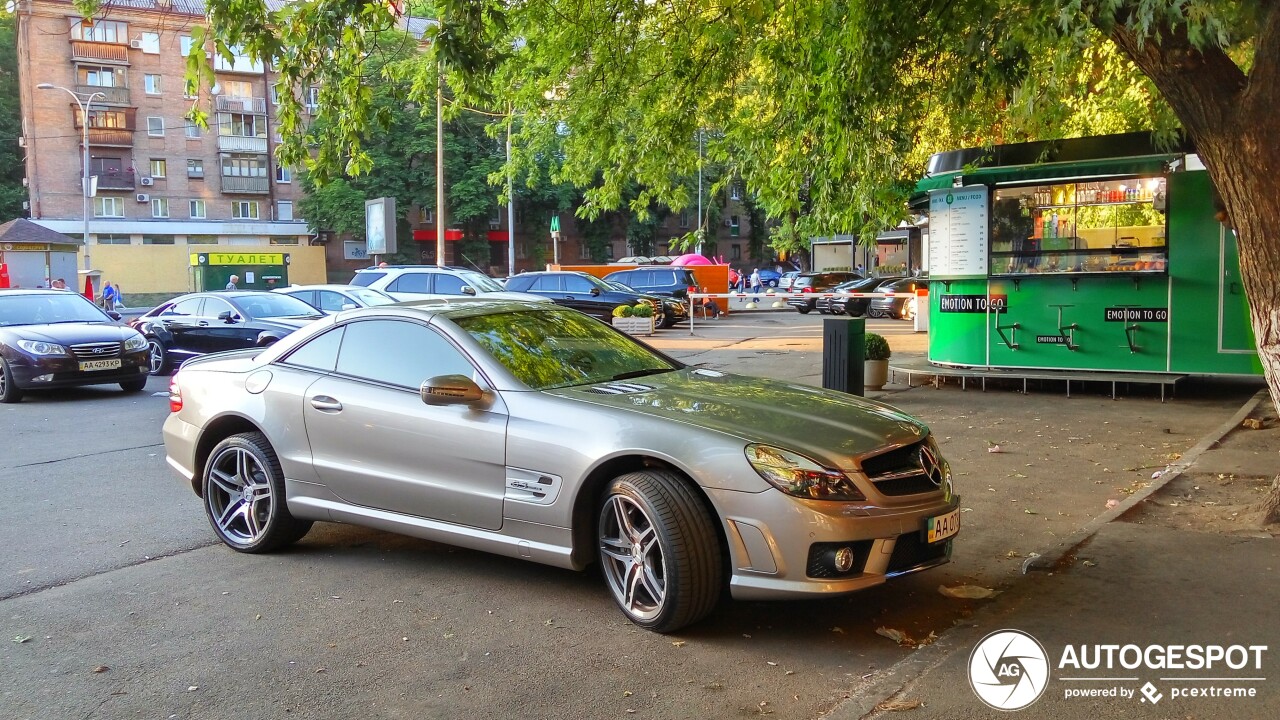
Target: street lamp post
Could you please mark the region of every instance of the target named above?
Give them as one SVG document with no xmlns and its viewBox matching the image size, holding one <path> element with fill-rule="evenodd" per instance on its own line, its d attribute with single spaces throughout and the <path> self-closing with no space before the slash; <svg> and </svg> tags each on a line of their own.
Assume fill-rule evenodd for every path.
<svg viewBox="0 0 1280 720">
<path fill-rule="evenodd" d="M 82 146 L 83 152 L 82 189 L 83 233 L 84 261 L 84 269 L 87 273 L 91 268 L 91 261 L 89 231 L 90 214 L 89 201 L 91 194 L 89 137 L 90 111 L 92 101 L 96 96 L 105 99 L 105 95 L 100 92 L 91 93 L 82 101 L 79 94 L 65 87 L 54 85 L 50 83 L 43 83 L 36 85 L 39 90 L 63 90 L 73 97 L 81 111 L 83 130 Z"/>
</svg>

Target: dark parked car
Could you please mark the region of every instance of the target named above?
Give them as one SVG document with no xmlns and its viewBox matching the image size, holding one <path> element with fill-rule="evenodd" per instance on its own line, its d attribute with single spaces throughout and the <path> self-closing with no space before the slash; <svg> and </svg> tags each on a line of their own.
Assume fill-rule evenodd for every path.
<svg viewBox="0 0 1280 720">
<path fill-rule="evenodd" d="M 530 293 L 548 298 L 557 304 L 572 308 L 610 323 L 614 309 L 621 305 L 634 305 L 647 301 L 655 310 L 655 326 L 668 329 L 687 316 L 687 310 L 684 304 L 672 298 L 621 290 L 587 273 L 571 271 L 526 272 L 510 278 L 505 283 L 506 290 Z"/>
<path fill-rule="evenodd" d="M 604 280 L 624 283 L 638 292 L 676 298 L 684 301 L 691 289 L 697 288 L 697 282 L 692 272 L 684 267 L 659 266 L 661 267 L 645 267 L 619 271 L 606 275 Z"/>
<path fill-rule="evenodd" d="M 872 317 L 880 317 L 910 319 L 914 312 L 914 304 L 907 302 L 914 297 L 917 289 L 923 289 L 927 287 L 927 280 L 920 278 L 906 278 L 881 287 L 878 292 L 891 292 L 896 294 L 892 297 L 876 298 L 871 301 L 867 309 L 867 316 Z"/>
<path fill-rule="evenodd" d="M 834 310 L 836 301 L 843 301 L 847 298 L 839 297 L 823 297 L 816 298 L 815 303 L 815 309 L 821 314 L 842 314 L 842 311 Z M 831 292 L 854 292 L 857 285 L 867 282 L 866 279 L 858 278 L 859 279 L 850 280 L 840 284 L 831 289 Z"/>
<path fill-rule="evenodd" d="M 152 374 L 163 374 L 189 358 L 208 353 L 247 348 L 268 346 L 299 328 L 324 316 L 319 310 L 291 296 L 265 291 L 234 291 L 186 294 L 173 299 L 130 322 L 131 326 L 146 337 L 149 369 Z"/>
<path fill-rule="evenodd" d="M 779 287 L 783 275 L 779 271 L 764 269 L 760 269 L 758 272 L 760 280 L 762 286 L 769 288 L 775 288 Z M 748 275 L 748 281 L 750 279 Z"/>
<path fill-rule="evenodd" d="M 831 298 L 831 313 L 836 314 L 845 314 L 855 317 L 861 316 L 865 314 L 869 305 L 873 298 L 844 298 Z M 883 277 L 869 278 L 855 283 L 846 290 L 850 292 L 867 293 L 878 292 L 880 287 L 903 279 L 897 276 Z"/>
<path fill-rule="evenodd" d="M 63 387 L 118 383 L 125 392 L 138 392 L 144 389 L 147 381 L 147 349 L 145 339 L 134 330 L 118 325 L 119 314 L 105 312 L 79 294 L 63 290 L 0 290 L 0 402 L 11 403 L 20 401 L 26 391 Z"/>
<path fill-rule="evenodd" d="M 795 293 L 816 293 L 831 292 L 836 286 L 849 281 L 862 278 L 857 273 L 843 271 L 826 271 L 803 273 L 794 279 L 790 292 Z M 788 298 L 787 304 L 795 308 L 802 314 L 807 314 L 816 308 L 816 297 Z"/>
</svg>

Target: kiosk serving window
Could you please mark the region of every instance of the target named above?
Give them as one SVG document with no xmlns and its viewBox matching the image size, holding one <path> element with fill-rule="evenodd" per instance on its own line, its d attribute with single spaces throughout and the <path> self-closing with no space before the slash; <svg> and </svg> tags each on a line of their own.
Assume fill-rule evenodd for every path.
<svg viewBox="0 0 1280 720">
<path fill-rule="evenodd" d="M 1055 184 L 998 188 L 992 206 L 990 275 L 1112 273 L 1161 273 L 1167 270 L 1167 237 L 1164 211 L 1165 183 L 1163 177 L 1134 177 L 1096 182 Z"/>
</svg>

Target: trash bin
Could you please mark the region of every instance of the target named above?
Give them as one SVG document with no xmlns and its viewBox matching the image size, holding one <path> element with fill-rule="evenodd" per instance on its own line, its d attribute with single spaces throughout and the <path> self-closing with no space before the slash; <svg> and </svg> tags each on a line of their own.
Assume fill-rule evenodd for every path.
<svg viewBox="0 0 1280 720">
<path fill-rule="evenodd" d="M 829 318 L 824 320 L 823 331 L 823 387 L 860 396 L 864 395 L 865 322 L 865 318 Z"/>
</svg>

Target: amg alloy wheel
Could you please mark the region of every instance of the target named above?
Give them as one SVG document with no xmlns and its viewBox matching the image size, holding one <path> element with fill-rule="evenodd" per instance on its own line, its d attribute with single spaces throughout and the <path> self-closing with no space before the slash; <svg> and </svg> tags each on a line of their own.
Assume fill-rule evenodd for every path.
<svg viewBox="0 0 1280 720">
<path fill-rule="evenodd" d="M 708 511 L 685 480 L 667 471 L 647 470 L 621 476 L 610 483 L 601 502 L 597 535 L 603 573 L 615 602 L 633 624 L 659 632 L 671 632 L 705 617 L 714 607 L 720 596 L 722 561 L 719 539 Z"/>
<path fill-rule="evenodd" d="M 215 532 L 224 543 L 237 551 L 251 553 L 268 552 L 295 542 L 307 533 L 312 523 L 295 519 L 287 509 L 283 481 L 283 474 L 276 456 L 265 436 L 255 431 L 227 437 L 215 447 L 205 465 L 203 485 L 206 513 Z"/>
</svg>

